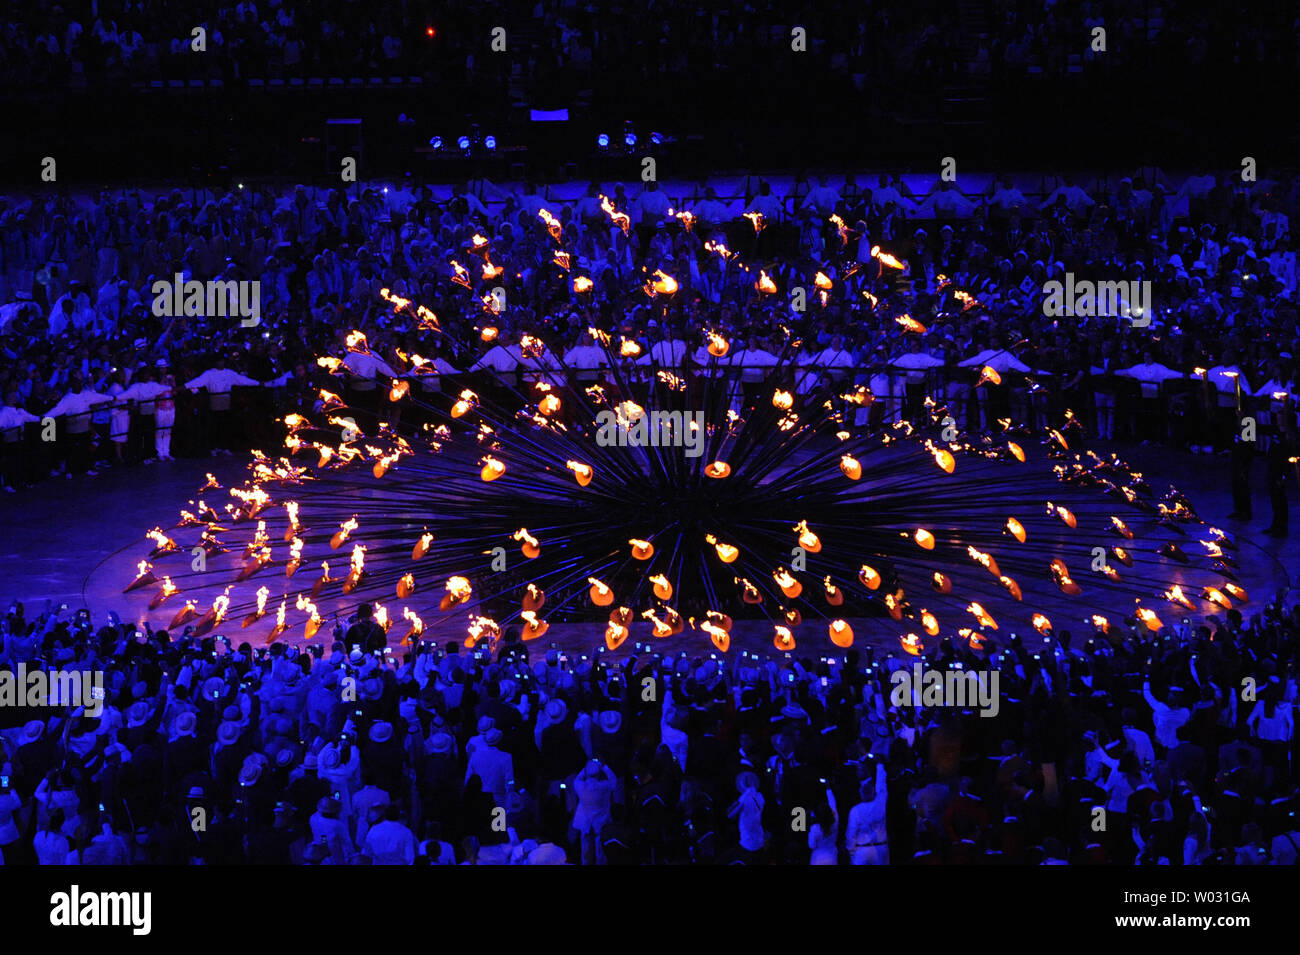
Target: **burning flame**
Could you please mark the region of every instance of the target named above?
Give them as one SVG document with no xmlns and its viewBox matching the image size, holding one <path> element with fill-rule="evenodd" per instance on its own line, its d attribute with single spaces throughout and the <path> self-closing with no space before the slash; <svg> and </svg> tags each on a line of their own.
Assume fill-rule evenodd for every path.
<svg viewBox="0 0 1300 955">
<path fill-rule="evenodd" d="M 900 260 L 892 254 L 885 252 L 877 245 L 871 249 L 871 256 L 879 261 L 881 265 L 892 268 L 901 270 L 906 268 L 906 263 Z"/>
<path fill-rule="evenodd" d="M 817 535 L 809 529 L 806 521 L 801 521 L 792 529 L 799 534 L 798 541 L 801 548 L 809 553 L 819 553 L 821 548 L 821 543 Z"/>
<path fill-rule="evenodd" d="M 793 599 L 798 597 L 802 591 L 802 584 L 782 567 L 778 567 L 773 573 L 773 579 L 786 597 Z"/>
<path fill-rule="evenodd" d="M 403 618 L 412 625 L 405 640 L 409 641 L 419 637 L 424 632 L 424 624 L 421 618 L 407 607 L 403 607 L 402 614 Z"/>
<path fill-rule="evenodd" d="M 331 549 L 338 549 L 348 538 L 351 532 L 358 528 L 358 523 L 354 514 L 354 516 L 341 524 L 339 530 L 332 536 L 330 543 Z"/>
<path fill-rule="evenodd" d="M 1000 576 L 1001 573 L 995 558 L 990 554 L 979 550 L 972 546 L 968 546 L 968 554 L 972 559 L 983 566 L 991 572 L 995 577 Z"/>
<path fill-rule="evenodd" d="M 784 626 L 779 625 L 774 628 L 774 645 L 778 651 L 790 651 L 794 649 L 796 645 L 793 634 L 789 628 Z"/>
<path fill-rule="evenodd" d="M 987 627 L 994 630 L 998 630 L 998 626 L 994 620 L 979 603 L 973 602 L 966 607 L 967 611 L 977 618 L 981 626 Z"/>
<path fill-rule="evenodd" d="M 441 329 L 441 325 L 435 314 L 425 306 L 421 305 L 416 308 L 416 314 L 419 321 L 419 327 L 424 330 L 431 330 L 436 331 Z"/>
<path fill-rule="evenodd" d="M 720 560 L 725 563 L 732 563 L 738 558 L 739 552 L 738 548 L 733 545 L 720 542 L 712 534 L 706 535 L 706 542 L 714 546 L 716 552 Z"/>
<path fill-rule="evenodd" d="M 177 549 L 176 543 L 163 532 L 160 527 L 155 527 L 145 535 L 156 544 L 155 554 L 172 551 Z"/>
<path fill-rule="evenodd" d="M 562 241 L 562 226 L 560 222 L 545 209 L 540 209 L 538 215 L 546 225 L 548 231 L 557 243 Z"/>
<path fill-rule="evenodd" d="M 642 613 L 643 619 L 647 619 L 653 622 L 653 635 L 657 638 L 664 638 L 672 635 L 672 626 L 658 617 L 653 610 L 647 610 Z"/>
<path fill-rule="evenodd" d="M 613 602 L 614 596 L 612 590 L 605 584 L 601 581 L 593 577 L 588 578 L 589 588 L 589 596 L 593 604 L 597 606 L 608 606 Z"/>
<path fill-rule="evenodd" d="M 1071 579 L 1066 564 L 1059 558 L 1054 558 L 1049 565 L 1050 572 L 1062 591 L 1073 596 L 1082 593 L 1082 588 Z"/>
<path fill-rule="evenodd" d="M 1077 527 L 1077 520 L 1074 514 L 1068 509 L 1063 506 L 1055 505 L 1048 501 L 1047 508 L 1047 514 L 1056 516 L 1069 527 L 1073 529 Z"/>
<path fill-rule="evenodd" d="M 521 549 L 524 556 L 531 559 L 539 556 L 540 552 L 540 544 L 537 538 L 531 535 L 526 528 L 521 528 L 513 534 L 513 540 L 522 542 Z"/>
<path fill-rule="evenodd" d="M 842 218 L 836 214 L 832 214 L 827 220 L 836 227 L 837 233 L 841 241 L 842 246 L 847 246 L 849 239 L 849 229 Z"/>
<path fill-rule="evenodd" d="M 611 651 L 617 650 L 627 638 L 630 632 L 628 628 L 614 622 L 610 622 L 607 626 L 605 633 L 605 637 L 606 647 Z"/>
<path fill-rule="evenodd" d="M 421 536 L 414 547 L 412 553 L 412 560 L 418 560 L 425 556 L 435 538 L 434 534 L 426 531 Z"/>
<path fill-rule="evenodd" d="M 1137 616 L 1150 632 L 1156 632 L 1164 626 L 1154 611 L 1139 606 L 1136 611 Z"/>
<path fill-rule="evenodd" d="M 922 609 L 920 617 L 922 625 L 928 635 L 935 636 L 939 634 L 939 624 L 937 619 L 934 614 L 927 610 Z"/>
<path fill-rule="evenodd" d="M 380 297 L 394 305 L 393 312 L 397 313 L 411 304 L 411 300 L 404 298 L 393 293 L 387 288 L 381 288 L 379 292 Z"/>
<path fill-rule="evenodd" d="M 927 440 L 925 444 L 926 449 L 932 454 L 937 465 L 945 472 L 949 474 L 953 473 L 955 469 L 955 458 L 948 450 L 941 448 L 936 448 L 931 441 Z"/>
<path fill-rule="evenodd" d="M 464 645 L 468 648 L 472 648 L 480 639 L 487 637 L 490 642 L 494 642 L 501 637 L 501 628 L 493 619 L 483 616 L 471 616 L 467 630 L 467 638 Z"/>
<path fill-rule="evenodd" d="M 1214 587 L 1210 586 L 1205 588 L 1204 597 L 1211 602 L 1221 607 L 1226 610 L 1232 609 L 1232 602 L 1222 591 Z"/>
<path fill-rule="evenodd" d="M 610 218 L 612 223 L 621 229 L 626 236 L 630 232 L 630 218 L 624 213 L 616 211 L 612 203 L 603 193 L 600 197 L 602 211 L 606 213 Z"/>
<path fill-rule="evenodd" d="M 570 460 L 566 462 L 566 467 L 573 471 L 576 480 L 579 485 L 585 487 L 591 483 L 593 476 L 593 470 L 592 466 L 575 461 Z"/>
<path fill-rule="evenodd" d="M 680 284 L 672 277 L 657 268 L 653 274 L 653 278 L 648 284 L 648 289 L 652 295 L 661 295 L 670 296 L 677 292 Z"/>
<path fill-rule="evenodd" d="M 461 392 L 458 401 L 453 404 L 450 412 L 453 418 L 458 418 L 463 416 L 470 410 L 478 404 L 478 396 L 472 391 L 467 389 Z"/>
</svg>

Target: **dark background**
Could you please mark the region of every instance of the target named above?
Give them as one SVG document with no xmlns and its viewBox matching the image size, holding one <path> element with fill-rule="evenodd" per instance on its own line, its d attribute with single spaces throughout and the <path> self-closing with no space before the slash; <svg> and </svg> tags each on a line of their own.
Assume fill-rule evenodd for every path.
<svg viewBox="0 0 1300 955">
<path fill-rule="evenodd" d="M 709 19 L 690 4 L 654 4 L 594 23 L 605 33 L 582 68 L 554 49 L 553 29 L 526 4 L 403 4 L 401 63 L 325 57 L 304 37 L 308 61 L 292 66 L 230 48 L 163 58 L 142 71 L 106 71 L 89 55 L 81 69 L 30 71 L 13 59 L 0 79 L 1 183 L 26 188 L 38 184 L 41 156 L 57 157 L 60 184 L 95 185 L 120 180 L 176 180 L 220 186 L 249 177 L 336 183 L 342 155 L 358 156 L 360 179 L 403 177 L 432 180 L 583 177 L 636 179 L 642 155 L 659 156 L 659 177 L 698 177 L 721 170 L 847 168 L 927 171 L 952 154 L 961 168 L 1064 171 L 1161 165 L 1167 168 L 1236 168 L 1245 154 L 1275 168 L 1289 164 L 1298 143 L 1286 106 L 1295 88 L 1297 4 L 1093 4 L 1110 15 L 1106 53 L 1087 59 L 1088 33 L 1065 20 L 1045 25 L 1030 66 L 1004 63 L 997 28 L 1012 9 L 1029 24 L 1043 7 L 1011 0 L 838 4 L 780 11 L 779 23 L 807 23 L 809 51 L 791 52 L 788 29 L 722 2 L 732 45 L 721 49 L 701 34 Z M 1146 9 L 1165 23 L 1158 43 L 1121 30 L 1120 12 Z M 455 155 L 454 140 L 475 128 L 499 141 L 495 154 Z M 595 136 L 606 131 L 617 146 L 629 120 L 641 139 L 632 153 L 598 154 Z M 568 122 L 530 123 L 529 108 L 571 110 Z M 508 52 L 491 52 L 491 24 L 508 28 Z M 967 70 L 982 45 L 994 53 L 987 74 Z M 933 37 L 916 46 L 917 17 L 935 17 Z M 435 156 L 427 144 L 436 133 L 453 149 Z M 906 35 L 911 45 L 901 61 L 889 47 Z M 674 140 L 647 150 L 652 130 Z M 327 125 L 330 118 L 361 119 L 361 125 Z M 433 38 L 416 25 L 438 23 Z"/>
</svg>

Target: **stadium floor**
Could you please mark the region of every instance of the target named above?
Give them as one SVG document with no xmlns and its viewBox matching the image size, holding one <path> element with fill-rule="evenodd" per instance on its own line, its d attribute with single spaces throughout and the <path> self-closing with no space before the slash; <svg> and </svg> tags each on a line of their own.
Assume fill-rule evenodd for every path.
<svg viewBox="0 0 1300 955">
<path fill-rule="evenodd" d="M 35 487 L 0 496 L 0 581 L 0 599 L 16 597 L 26 604 L 29 615 L 39 614 L 45 598 L 74 607 L 89 606 L 99 622 L 110 609 L 125 619 L 151 620 L 155 627 L 164 626 L 181 604 L 178 596 L 157 612 L 147 611 L 147 590 L 124 596 L 121 589 L 135 576 L 136 563 L 149 552 L 142 533 L 153 526 L 172 527 L 177 513 L 211 471 L 227 486 L 243 478 L 243 456 L 182 460 L 129 469 L 109 469 L 97 477 L 52 478 Z M 1239 542 L 1240 581 L 1252 598 L 1242 609 L 1247 616 L 1291 584 L 1290 570 L 1300 566 L 1300 528 L 1287 540 L 1261 534 L 1270 518 L 1262 461 L 1252 470 L 1255 517 L 1250 523 L 1226 520 L 1231 509 L 1227 456 L 1196 456 L 1159 447 L 1123 448 L 1121 452 L 1158 489 L 1172 482 L 1185 491 L 1206 521 L 1227 531 Z M 1132 611 L 1131 598 L 1109 598 L 1116 604 L 1105 609 L 1057 594 L 1032 608 L 1052 616 L 1058 629 L 1085 630 L 1084 617 L 1095 610 L 1111 614 L 1113 623 Z M 596 623 L 554 624 L 544 639 L 577 656 L 603 643 L 603 625 Z M 763 621 L 737 621 L 733 632 L 732 651 L 773 652 L 771 624 Z M 850 619 L 859 640 L 894 650 L 899 626 L 886 619 L 855 622 Z M 808 621 L 794 631 L 804 651 L 835 653 L 820 623 Z M 664 652 L 711 650 L 704 635 L 688 629 L 684 634 L 654 642 Z M 259 643 L 270 624 L 243 631 L 233 618 L 223 628 L 236 644 L 243 637 Z M 1182 611 L 1155 598 L 1144 602 L 1161 613 L 1166 624 L 1175 622 Z M 221 589 L 190 590 L 201 612 Z M 429 633 L 439 641 L 459 638 L 459 625 Z M 625 649 L 638 639 L 649 639 L 648 624 L 637 624 Z M 325 597 L 317 602 L 326 620 L 335 608 Z M 351 610 L 351 603 L 339 596 L 336 606 L 341 615 Z M 1005 607 L 987 605 L 993 616 L 1016 607 L 1008 601 Z M 394 644 L 401 637 L 399 620 L 391 635 Z M 213 578 L 229 584 L 231 577 L 220 573 Z"/>
</svg>

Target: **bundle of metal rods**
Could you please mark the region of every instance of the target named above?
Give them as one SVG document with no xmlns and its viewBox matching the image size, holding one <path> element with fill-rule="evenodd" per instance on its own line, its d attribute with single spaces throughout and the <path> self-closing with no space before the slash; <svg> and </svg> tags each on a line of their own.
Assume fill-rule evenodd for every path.
<svg viewBox="0 0 1300 955">
<path fill-rule="evenodd" d="M 383 624 L 495 638 L 511 622 L 536 637 L 550 620 L 608 620 L 607 641 L 614 647 L 632 620 L 650 619 L 658 636 L 701 628 L 723 650 L 734 618 L 770 620 L 778 647 L 809 620 L 863 620 L 903 637 L 909 649 L 941 633 L 982 641 L 1008 624 L 1048 632 L 1047 595 L 1077 601 L 1081 618 L 1107 630 L 1105 614 L 1123 602 L 1151 632 L 1162 625 L 1156 609 L 1211 610 L 1244 599 L 1223 532 L 1205 528 L 1176 490 L 1159 497 L 1121 461 L 1078 450 L 1081 435 L 1072 419 L 1040 436 L 1008 424 L 998 436 L 957 435 L 945 407 L 930 400 L 917 420 L 860 428 L 853 421 L 873 400 L 866 388 L 832 384 L 800 397 L 792 384 L 806 368 L 806 350 L 790 332 L 775 365 L 743 389 L 722 355 L 685 370 L 633 364 L 622 341 L 593 328 L 607 360 L 599 383 L 584 387 L 559 354 L 528 335 L 520 353 L 524 384 L 500 375 L 488 396 L 466 391 L 450 406 L 421 394 L 418 367 L 390 393 L 401 417 L 360 432 L 366 415 L 326 391 L 314 421 L 289 416 L 286 457 L 255 454 L 250 479 L 223 510 L 186 511 L 174 535 L 157 530 L 150 560 L 173 564 L 166 601 L 211 587 L 213 569 L 185 572 L 195 543 L 231 578 L 220 607 L 187 609 L 209 631 L 228 614 L 274 639 L 314 632 L 317 598 L 376 604 Z M 166 570 L 142 564 L 140 579 L 152 584 Z M 345 364 L 328 361 L 336 376 L 352 374 Z M 364 353 L 365 338 L 357 333 L 348 347 Z"/>
</svg>

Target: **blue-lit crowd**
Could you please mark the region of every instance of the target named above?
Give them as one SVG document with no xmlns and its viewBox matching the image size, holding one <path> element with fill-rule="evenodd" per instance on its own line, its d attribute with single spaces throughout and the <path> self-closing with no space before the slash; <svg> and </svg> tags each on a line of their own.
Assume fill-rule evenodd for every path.
<svg viewBox="0 0 1300 955">
<path fill-rule="evenodd" d="M 349 378 L 354 388 L 373 391 L 408 369 L 399 354 L 425 355 L 458 391 L 458 375 L 519 373 L 518 336 L 537 335 L 583 379 L 599 372 L 601 360 L 581 353 L 594 327 L 640 342 L 639 363 L 698 371 L 705 328 L 731 336 L 734 353 L 710 372 L 759 378 L 784 346 L 783 327 L 799 339 L 800 390 L 855 382 L 870 386 L 886 419 L 911 414 L 928 392 L 948 402 L 960 427 L 988 428 L 1006 414 L 1041 424 L 1071 412 L 1100 440 L 1159 442 L 1198 452 L 1229 452 L 1244 414 L 1257 419 L 1262 437 L 1252 448 L 1286 461 L 1292 444 L 1297 327 L 1295 253 L 1288 222 L 1300 199 L 1300 180 L 1244 180 L 1240 170 L 1174 177 L 1148 168 L 1098 181 L 990 179 L 975 193 L 940 179 L 916 192 L 899 176 L 745 177 L 713 183 L 540 183 L 276 190 L 239 184 L 222 194 L 183 189 L 11 198 L 0 203 L 0 485 L 14 489 L 46 477 L 249 447 L 276 413 L 309 405 L 325 378 L 315 357 L 341 351 L 344 334 L 360 328 L 380 362 Z M 157 282 L 258 282 L 261 321 L 252 328 L 223 315 L 156 315 Z M 1136 316 L 1127 300 L 1091 315 L 1048 315 L 1045 287 L 1077 281 L 1149 284 L 1151 314 Z M 440 317 L 438 333 L 394 317 L 383 288 L 427 306 Z M 657 271 L 679 283 L 671 298 L 647 293 Z M 986 364 L 1007 375 L 999 387 L 975 387 Z M 479 332 L 488 322 L 501 331 L 491 344 Z M 539 213 L 552 216 L 560 243 Z"/>
<path fill-rule="evenodd" d="M 36 669 L 105 673 L 103 691 L 90 702 L 0 707 L 0 858 L 8 865 L 300 864 L 305 865 L 1039 864 L 1288 865 L 1297 861 L 1296 672 L 1300 611 L 1273 601 L 1244 618 L 1239 610 L 1153 635 L 1063 632 L 1033 647 L 1014 638 L 981 651 L 943 641 L 925 663 L 935 669 L 998 670 L 1000 703 L 991 717 L 975 709 L 908 706 L 892 692 L 891 674 L 915 658 L 863 647 L 814 658 L 804 654 L 660 654 L 652 644 L 575 656 L 507 629 L 498 644 L 468 650 L 453 642 L 393 643 L 364 604 L 321 644 L 265 646 L 119 623 L 115 615 L 12 605 L 0 623 L 0 676 Z"/>
</svg>

